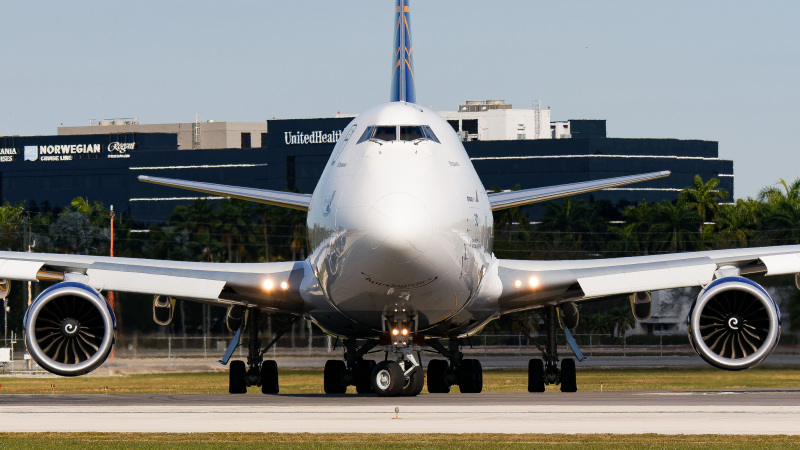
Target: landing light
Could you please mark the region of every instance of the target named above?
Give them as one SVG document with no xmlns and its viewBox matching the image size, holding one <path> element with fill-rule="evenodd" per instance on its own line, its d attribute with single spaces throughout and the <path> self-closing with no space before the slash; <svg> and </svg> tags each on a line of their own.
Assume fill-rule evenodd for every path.
<svg viewBox="0 0 800 450">
<path fill-rule="evenodd" d="M 408 329 L 403 329 L 402 331 L 402 335 L 405 336 L 409 335 L 408 334 Z"/>
<path fill-rule="evenodd" d="M 522 284 L 521 280 L 516 280 L 514 283 L 514 287 L 516 288 L 520 288 Z"/>
<path fill-rule="evenodd" d="M 265 280 L 263 283 L 263 288 L 268 291 L 272 290 L 274 287 L 274 282 L 271 280 Z"/>
<path fill-rule="evenodd" d="M 399 330 L 395 328 L 396 329 L 392 329 L 392 333 L 395 337 L 396 336 L 399 334 Z"/>
<path fill-rule="evenodd" d="M 286 290 L 288 289 L 288 283 L 286 281 L 282 281 L 280 285 L 281 289 Z"/>
<path fill-rule="evenodd" d="M 534 289 L 538 287 L 540 283 L 538 278 L 536 277 L 531 277 L 529 280 L 529 286 Z"/>
</svg>

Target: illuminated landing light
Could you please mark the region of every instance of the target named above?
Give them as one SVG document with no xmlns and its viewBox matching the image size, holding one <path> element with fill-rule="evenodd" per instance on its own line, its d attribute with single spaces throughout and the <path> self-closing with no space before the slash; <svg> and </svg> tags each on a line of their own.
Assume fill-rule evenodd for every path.
<svg viewBox="0 0 800 450">
<path fill-rule="evenodd" d="M 516 288 L 520 288 L 522 286 L 522 282 L 521 280 L 518 280 L 514 281 L 514 287 Z"/>
<path fill-rule="evenodd" d="M 274 287 L 274 282 L 271 280 L 265 280 L 263 283 L 263 288 L 267 291 L 271 291 Z"/>
<path fill-rule="evenodd" d="M 540 283 L 539 279 L 536 277 L 531 277 L 529 280 L 529 284 L 530 288 L 534 289 L 539 287 Z"/>
<path fill-rule="evenodd" d="M 396 329 L 392 329 L 392 335 L 397 336 L 399 334 L 399 330 L 395 328 Z"/>
<path fill-rule="evenodd" d="M 403 329 L 402 331 L 402 335 L 405 336 L 409 335 L 408 334 L 408 329 Z"/>
<path fill-rule="evenodd" d="M 289 287 L 287 282 L 285 281 L 284 281 L 280 283 L 280 286 L 282 290 L 287 290 L 288 288 Z"/>
</svg>

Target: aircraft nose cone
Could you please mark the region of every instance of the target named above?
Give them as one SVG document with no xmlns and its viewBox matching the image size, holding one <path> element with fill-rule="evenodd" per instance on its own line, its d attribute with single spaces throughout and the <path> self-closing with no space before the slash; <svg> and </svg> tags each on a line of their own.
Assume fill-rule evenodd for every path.
<svg viewBox="0 0 800 450">
<path fill-rule="evenodd" d="M 387 251 L 387 257 L 398 263 L 413 261 L 423 254 L 430 244 L 432 229 L 430 213 L 424 204 L 414 196 L 404 193 L 392 193 L 381 198 L 375 202 L 370 210 L 367 220 L 367 239 L 372 251 Z"/>
</svg>

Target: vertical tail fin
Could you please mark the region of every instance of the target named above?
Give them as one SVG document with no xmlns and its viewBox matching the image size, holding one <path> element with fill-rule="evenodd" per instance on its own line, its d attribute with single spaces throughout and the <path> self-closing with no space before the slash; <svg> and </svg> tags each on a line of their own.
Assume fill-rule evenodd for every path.
<svg viewBox="0 0 800 450">
<path fill-rule="evenodd" d="M 394 57 L 393 61 L 394 65 L 391 92 L 391 101 L 400 101 L 416 103 L 415 92 L 414 79 L 412 55 L 412 47 L 409 22 L 409 0 L 397 0 L 395 27 L 394 52 Z"/>
</svg>

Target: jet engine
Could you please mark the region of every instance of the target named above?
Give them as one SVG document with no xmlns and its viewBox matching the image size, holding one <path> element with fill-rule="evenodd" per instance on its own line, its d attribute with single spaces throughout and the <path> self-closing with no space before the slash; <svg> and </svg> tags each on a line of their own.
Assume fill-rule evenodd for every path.
<svg viewBox="0 0 800 450">
<path fill-rule="evenodd" d="M 645 291 L 646 292 L 637 292 L 630 295 L 629 298 L 631 309 L 635 319 L 638 321 L 644 321 L 649 320 L 652 316 L 652 298 L 650 293 Z"/>
<path fill-rule="evenodd" d="M 561 322 L 563 326 L 573 331 L 578 326 L 579 322 L 579 312 L 577 307 L 574 302 L 564 302 L 559 305 L 561 313 Z"/>
<path fill-rule="evenodd" d="M 232 305 L 227 308 L 226 314 L 226 325 L 229 331 L 234 333 L 244 324 L 246 324 L 247 318 L 247 310 L 244 306 L 236 305 Z"/>
<path fill-rule="evenodd" d="M 115 340 L 116 322 L 113 312 L 104 297 L 91 287 L 81 283 L 67 281 L 58 283 L 43 291 L 30 306 L 24 318 L 25 341 L 29 352 L 34 360 L 42 367 L 52 373 L 64 376 L 75 376 L 87 373 L 95 369 L 105 361 L 113 346 Z"/>
<path fill-rule="evenodd" d="M 170 324 L 173 318 L 174 312 L 174 307 L 176 302 L 173 298 L 158 296 L 158 295 L 154 297 L 153 304 L 153 319 L 155 323 L 162 326 L 166 326 Z"/>
<path fill-rule="evenodd" d="M 714 281 L 701 291 L 688 316 L 688 333 L 690 342 L 697 353 L 707 362 L 715 367 L 727 370 L 742 370 L 755 366 L 768 356 L 776 345 L 780 336 L 780 314 L 776 304 L 767 292 L 758 284 L 748 279 L 740 277 L 725 277 Z"/>
</svg>

